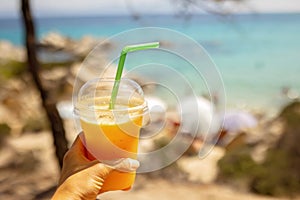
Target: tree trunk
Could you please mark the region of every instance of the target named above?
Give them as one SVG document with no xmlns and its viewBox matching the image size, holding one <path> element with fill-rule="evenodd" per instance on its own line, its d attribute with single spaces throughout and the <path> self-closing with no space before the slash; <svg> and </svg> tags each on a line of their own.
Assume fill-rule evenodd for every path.
<svg viewBox="0 0 300 200">
<path fill-rule="evenodd" d="M 22 0 L 21 11 L 22 9 L 23 21 L 25 30 L 26 37 L 27 61 L 28 65 L 28 69 L 31 74 L 37 89 L 39 91 L 43 106 L 46 112 L 48 120 L 50 121 L 53 139 L 56 152 L 56 156 L 58 160 L 59 166 L 62 167 L 63 157 L 67 150 L 68 146 L 67 140 L 65 135 L 65 131 L 63 126 L 63 122 L 59 114 L 57 109 L 55 100 L 48 95 L 48 91 L 43 87 L 42 82 L 39 75 L 39 67 L 40 65 L 36 53 L 36 43 L 34 25 L 31 13 L 29 0 Z"/>
</svg>

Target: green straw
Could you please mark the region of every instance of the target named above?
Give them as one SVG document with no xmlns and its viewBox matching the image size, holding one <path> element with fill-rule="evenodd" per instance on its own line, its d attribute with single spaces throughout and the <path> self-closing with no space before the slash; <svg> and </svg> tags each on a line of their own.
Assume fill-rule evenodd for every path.
<svg viewBox="0 0 300 200">
<path fill-rule="evenodd" d="M 115 78 L 115 80 L 111 96 L 110 104 L 109 105 L 109 109 L 114 109 L 114 106 L 115 104 L 120 82 L 123 70 L 126 57 L 127 53 L 130 52 L 142 50 L 150 49 L 159 47 L 159 42 L 154 42 L 152 43 L 148 43 L 133 45 L 126 46 L 122 49 L 118 65 L 117 72 Z"/>
</svg>

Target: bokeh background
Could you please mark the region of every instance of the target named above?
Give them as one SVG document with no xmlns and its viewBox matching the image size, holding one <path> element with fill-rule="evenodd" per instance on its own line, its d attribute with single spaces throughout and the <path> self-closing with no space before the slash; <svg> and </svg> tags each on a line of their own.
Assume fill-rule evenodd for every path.
<svg viewBox="0 0 300 200">
<path fill-rule="evenodd" d="M 106 0 L 98 1 L 90 0 L 82 1 L 0 0 L 0 158 L 0 197 L 7 199 L 49 199 L 55 190 L 59 175 L 61 162 L 63 155 L 76 136 L 72 112 L 72 95 L 73 85 L 81 64 L 88 54 L 97 44 L 114 35 L 126 30 L 151 26 L 171 29 L 187 35 L 204 47 L 219 71 L 224 83 L 226 98 L 226 113 L 217 113 L 224 121 L 224 126 L 211 135 L 212 144 L 217 143 L 208 156 L 200 160 L 197 153 L 203 144 L 203 137 L 192 138 L 192 145 L 183 156 L 171 165 L 158 171 L 138 175 L 135 185 L 132 190 L 125 192 L 111 192 L 98 197 L 102 199 L 151 199 L 155 198 L 168 199 L 182 199 L 189 195 L 190 199 L 298 199 L 300 188 L 300 149 L 297 143 L 300 139 L 300 106 L 299 102 L 300 86 L 299 76 L 300 72 L 300 3 L 296 0 L 163 0 Z M 164 128 L 158 136 L 139 147 L 144 151 L 161 148 L 170 142 L 181 126 L 187 126 L 194 119 L 187 117 L 180 121 L 175 111 L 167 108 L 169 103 L 163 98 L 149 98 L 150 105 L 158 105 L 170 112 L 164 114 L 163 120 L 156 112 L 156 123 L 165 122 Z M 213 111 L 212 97 L 217 102 L 218 94 L 199 94 L 198 105 L 201 111 L 200 120 L 208 123 Z M 105 41 L 98 57 L 99 66 L 107 61 L 107 57 L 117 44 Z M 32 17 L 25 20 L 20 6 L 29 4 Z M 79 77 L 83 83 L 91 77 L 92 72 L 87 72 Z M 193 55 L 194 50 L 183 43 L 181 47 Z M 30 18 L 35 29 L 26 28 L 25 24 L 30 25 Z M 161 41 L 164 46 L 172 46 L 172 43 Z M 186 133 L 184 140 L 191 140 Z M 194 80 L 193 84 L 197 87 L 198 81 Z M 157 76 L 165 75 L 157 72 Z"/>
</svg>

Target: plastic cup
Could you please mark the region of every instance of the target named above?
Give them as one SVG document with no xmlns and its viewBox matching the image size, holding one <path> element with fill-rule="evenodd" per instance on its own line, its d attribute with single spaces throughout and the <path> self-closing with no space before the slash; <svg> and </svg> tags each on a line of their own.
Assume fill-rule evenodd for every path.
<svg viewBox="0 0 300 200">
<path fill-rule="evenodd" d="M 84 133 L 84 142 L 87 149 L 92 156 L 102 162 L 109 165 L 114 165 L 114 161 L 123 158 L 130 158 L 137 159 L 137 153 L 140 130 L 145 120 L 145 116 L 148 112 L 147 104 L 144 98 L 142 89 L 137 83 L 129 79 L 121 79 L 119 82 L 119 86 L 118 95 L 116 99 L 114 109 L 109 109 L 109 105 L 113 88 L 115 83 L 115 79 L 102 79 L 98 78 L 89 81 L 85 84 L 80 89 L 75 107 L 75 113 L 80 119 L 81 127 Z M 101 192 L 116 190 L 126 190 L 130 189 L 134 182 L 135 178 L 135 172 L 119 171 L 113 170 L 106 178 L 102 187 Z"/>
</svg>

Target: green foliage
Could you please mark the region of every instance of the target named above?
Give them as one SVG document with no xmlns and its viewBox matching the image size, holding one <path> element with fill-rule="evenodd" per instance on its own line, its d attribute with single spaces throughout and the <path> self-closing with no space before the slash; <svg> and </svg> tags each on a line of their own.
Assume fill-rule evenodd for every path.
<svg viewBox="0 0 300 200">
<path fill-rule="evenodd" d="M 46 117 L 38 117 L 34 118 L 28 118 L 23 128 L 23 132 L 38 132 L 40 131 L 49 129 L 48 121 L 44 118 Z"/>
<path fill-rule="evenodd" d="M 249 176 L 253 176 L 255 169 L 257 165 L 253 160 L 250 155 L 250 148 L 245 146 L 243 146 L 228 152 L 226 154 L 223 158 L 219 160 L 218 164 L 220 171 L 219 177 L 221 180 L 232 179 L 232 178 L 237 179 L 248 179 Z"/>
<path fill-rule="evenodd" d="M 266 159 L 262 166 L 259 167 L 255 176 L 251 184 L 251 188 L 254 192 L 267 195 L 277 196 L 281 196 L 285 195 L 290 196 L 300 191 L 300 185 L 299 178 L 300 178 L 297 174 L 299 170 L 299 167 L 298 169 L 291 166 L 292 160 L 293 158 L 288 155 L 285 151 L 279 150 L 272 150 L 269 151 Z"/>
<path fill-rule="evenodd" d="M 158 139 L 153 140 L 155 141 L 154 142 L 155 149 L 160 149 L 168 145 L 170 141 L 170 138 L 166 137 L 162 137 Z"/>
<path fill-rule="evenodd" d="M 278 117 L 285 121 L 284 122 L 290 126 L 294 127 L 295 126 L 300 126 L 300 103 L 299 101 L 295 101 L 285 107 L 281 112 Z"/>
<path fill-rule="evenodd" d="M 293 196 L 300 193 L 300 147 L 299 143 L 300 139 L 300 102 L 294 102 L 284 108 L 278 118 L 284 123 L 284 129 L 277 143 L 268 150 L 264 161 L 261 165 L 257 164 L 250 157 L 251 149 L 246 146 L 236 149 L 230 151 L 219 161 L 220 175 L 221 180 L 224 180 L 230 182 L 243 179 L 248 181 L 248 187 L 253 191 L 260 194 L 275 196 Z"/>
<path fill-rule="evenodd" d="M 259 193 L 264 194 L 280 196 L 281 195 L 285 195 L 292 196 L 300 192 L 300 147 L 299 143 L 300 139 L 300 102 L 295 101 L 285 107 L 280 114 L 278 118 L 284 122 L 285 127 L 284 131 L 282 135 L 275 146 L 269 150 L 264 163 L 262 167 L 259 172 L 254 179 L 251 185 L 252 190 Z"/>
<path fill-rule="evenodd" d="M 6 79 L 8 79 L 22 74 L 22 73 L 26 71 L 25 64 L 24 62 L 21 62 L 13 60 L 8 60 L 10 61 L 0 62 L 0 74 L 1 78 Z"/>
<path fill-rule="evenodd" d="M 0 123 L 0 148 L 2 147 L 5 141 L 5 140 L 9 135 L 11 131 L 11 129 L 8 124 L 4 123 Z"/>
<path fill-rule="evenodd" d="M 52 69 L 58 67 L 69 67 L 75 62 L 73 61 L 67 61 L 65 62 L 54 62 L 42 63 L 41 65 L 43 70 L 44 69 Z"/>
<path fill-rule="evenodd" d="M 0 78 L 4 79 L 4 80 L 22 75 L 27 70 L 26 65 L 28 65 L 24 62 L 16 61 L 17 60 L 1 61 L 0 59 Z M 73 61 L 67 61 L 65 62 L 55 62 L 41 63 L 41 69 L 52 69 L 58 67 L 69 67 L 75 62 Z"/>
<path fill-rule="evenodd" d="M 0 126 L 0 135 L 1 133 L 0 137 L 4 136 L 8 136 L 10 134 L 11 128 L 7 125 L 9 124 L 3 123 L 1 123 Z"/>
</svg>

